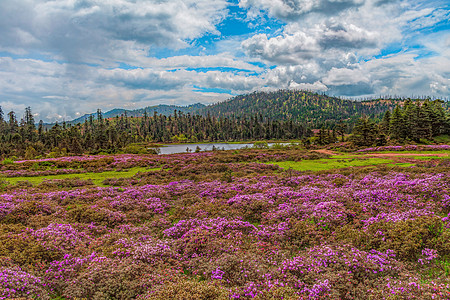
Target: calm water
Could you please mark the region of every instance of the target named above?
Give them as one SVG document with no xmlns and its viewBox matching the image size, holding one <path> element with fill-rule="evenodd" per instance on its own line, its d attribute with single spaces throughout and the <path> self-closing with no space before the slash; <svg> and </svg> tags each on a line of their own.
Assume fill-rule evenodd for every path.
<svg viewBox="0 0 450 300">
<path fill-rule="evenodd" d="M 213 146 L 219 150 L 234 150 L 241 149 L 246 147 L 250 148 L 254 145 L 251 143 L 232 144 L 226 143 L 210 143 L 208 144 L 188 144 L 170 145 L 166 145 L 160 148 L 160 154 L 168 154 L 181 153 L 185 153 L 188 147 L 191 152 L 195 152 L 197 146 L 201 148 L 201 151 L 211 151 L 213 148 Z M 267 145 L 271 146 L 274 145 L 270 143 Z"/>
</svg>

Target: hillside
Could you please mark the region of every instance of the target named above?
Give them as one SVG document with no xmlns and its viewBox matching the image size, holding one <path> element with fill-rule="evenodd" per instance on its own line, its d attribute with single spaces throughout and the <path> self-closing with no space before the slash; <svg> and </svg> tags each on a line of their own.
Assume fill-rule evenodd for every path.
<svg viewBox="0 0 450 300">
<path fill-rule="evenodd" d="M 197 112 L 203 115 L 222 116 L 229 117 L 233 116 L 238 117 L 260 115 L 264 118 L 280 120 L 291 120 L 298 121 L 307 125 L 312 128 L 317 128 L 323 125 L 332 124 L 344 120 L 349 123 L 353 123 L 363 115 L 369 116 L 373 119 L 380 119 L 386 110 L 391 110 L 398 104 L 402 104 L 405 99 L 376 99 L 368 101 L 359 101 L 337 98 L 306 91 L 281 90 L 273 92 L 255 92 L 250 94 L 237 96 L 226 101 L 204 107 Z M 444 105 L 447 111 L 450 106 L 447 101 Z"/>
<path fill-rule="evenodd" d="M 281 90 L 273 92 L 257 92 L 237 96 L 222 102 L 207 106 L 199 103 L 186 106 L 166 105 L 162 104 L 134 110 L 116 109 L 103 113 L 103 117 L 108 119 L 125 114 L 130 117 L 142 117 L 146 111 L 150 117 L 155 113 L 167 116 L 172 115 L 175 110 L 185 114 L 189 113 L 192 115 L 197 114 L 205 116 L 226 117 L 236 117 L 240 118 L 256 116 L 272 120 L 290 120 L 300 122 L 311 128 L 318 128 L 323 125 L 327 126 L 335 124 L 342 120 L 353 125 L 363 114 L 379 121 L 387 110 L 393 110 L 397 104 L 403 105 L 405 98 L 383 98 L 360 101 L 338 98 L 306 91 L 286 90 Z M 90 113 L 67 123 L 73 124 L 82 123 L 89 118 Z M 444 109 L 450 112 L 450 102 L 443 102 Z M 93 113 L 94 119 L 97 114 Z"/>
</svg>

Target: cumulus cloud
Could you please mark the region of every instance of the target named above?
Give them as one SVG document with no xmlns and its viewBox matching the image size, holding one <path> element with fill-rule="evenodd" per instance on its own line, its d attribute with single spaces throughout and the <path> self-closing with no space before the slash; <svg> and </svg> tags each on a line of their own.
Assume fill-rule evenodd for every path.
<svg viewBox="0 0 450 300">
<path fill-rule="evenodd" d="M 110 1 L 90 0 L 1 0 L 0 5 L 0 105 L 6 110 L 20 111 L 30 105 L 38 117 L 48 121 L 71 119 L 99 108 L 106 109 L 118 107 L 136 108 L 163 103 L 185 105 L 197 102 L 210 103 L 225 99 L 233 95 L 257 90 L 304 89 L 325 92 L 332 95 L 355 96 L 378 95 L 382 94 L 448 96 L 450 92 L 450 33 L 441 28 L 434 33 L 436 24 L 446 24 L 450 15 L 449 8 L 438 1 L 420 2 L 409 0 L 241 0 L 236 4 L 223 0 L 114 0 Z M 235 35 L 231 33 L 236 28 L 241 31 Z"/>
<path fill-rule="evenodd" d="M 150 69 L 135 69 L 131 70 L 117 69 L 110 70 L 100 69 L 98 80 L 111 83 L 111 84 L 123 86 L 134 89 L 160 90 L 180 88 L 186 83 L 178 79 L 175 73 L 163 71 L 154 71 Z"/>
<path fill-rule="evenodd" d="M 259 76 L 249 76 L 238 73 L 214 71 L 201 72 L 184 70 L 169 71 L 149 68 L 142 68 L 126 70 L 119 68 L 100 68 L 96 66 L 76 65 L 67 63 L 49 62 L 32 59 L 15 59 L 7 57 L 0 57 L 0 105 L 7 111 L 13 110 L 21 113 L 25 107 L 31 105 L 34 112 L 46 121 L 69 120 L 83 114 L 93 112 L 98 108 L 109 109 L 119 107 L 136 108 L 164 103 L 186 105 L 199 102 L 206 103 L 216 102 L 228 98 L 230 94 L 220 94 L 195 91 L 194 86 L 209 88 L 217 88 L 230 90 L 234 93 L 242 93 L 256 89 L 265 83 Z"/>
<path fill-rule="evenodd" d="M 139 0 L 135 1 L 127 0 L 116 1 L 80 0 L 76 1 L 72 0 L 49 1 L 41 0 L 5 0 L 0 2 L 0 48 L 8 51 L 12 49 L 16 52 L 26 52 L 32 50 L 48 52 L 61 59 L 76 62 L 103 63 L 117 60 L 126 61 L 130 58 L 146 56 L 152 46 L 175 48 L 182 48 L 188 45 L 189 40 L 200 37 L 206 33 L 220 34 L 215 27 L 225 16 L 227 4 L 225 0 L 173 0 L 149 1 Z"/>
<path fill-rule="evenodd" d="M 212 68 L 216 67 L 231 68 L 259 72 L 263 71 L 263 68 L 254 65 L 245 61 L 241 58 L 237 58 L 227 53 L 222 53 L 215 55 L 205 55 L 199 56 L 185 55 L 175 56 L 159 59 L 149 57 L 143 58 L 138 61 L 135 61 L 134 64 L 143 67 L 159 68 L 164 69 L 187 68 Z"/>
<path fill-rule="evenodd" d="M 357 49 L 375 47 L 379 44 L 382 39 L 381 33 L 376 31 L 371 31 L 360 27 L 354 24 L 348 24 L 344 22 L 343 23 L 329 24 L 323 28 L 321 34 L 316 37 L 323 49 L 337 48 L 346 49 Z"/>
<path fill-rule="evenodd" d="M 326 91 L 331 94 L 352 96 L 363 95 L 373 95 L 385 93 L 408 94 L 421 90 L 422 94 L 445 95 L 448 85 L 448 72 L 437 66 L 430 66 L 431 60 L 421 58 L 422 53 L 434 51 L 437 62 L 446 63 L 445 42 L 419 40 L 414 35 L 417 30 L 430 27 L 448 18 L 449 10 L 432 7 L 425 7 L 404 1 L 316 1 L 296 0 L 292 1 L 282 0 L 269 1 L 265 0 L 241 0 L 241 6 L 259 10 L 273 17 L 285 20 L 286 24 L 280 34 L 273 36 L 262 34 L 253 36 L 242 42 L 242 47 L 247 54 L 276 67 L 265 75 L 270 86 L 278 85 L 284 87 L 306 87 L 319 91 Z M 395 43 L 402 45 L 403 50 L 388 57 L 380 56 L 384 49 Z M 416 43 L 422 44 L 421 50 L 408 49 L 409 45 L 404 43 L 409 39 L 414 39 Z M 446 39 L 440 36 L 441 41 Z"/>
<path fill-rule="evenodd" d="M 288 21 L 294 20 L 307 13 L 316 12 L 328 15 L 347 9 L 360 6 L 366 1 L 362 0 L 241 0 L 239 4 L 241 6 L 253 10 L 261 10 L 266 11 L 273 17 Z"/>
<path fill-rule="evenodd" d="M 348 52 L 355 53 L 359 55 L 375 55 L 385 45 L 401 37 L 400 30 L 408 18 L 403 17 L 394 4 L 386 14 L 386 7 L 376 7 L 372 1 L 365 3 L 358 1 L 358 9 L 348 9 L 344 11 L 336 11 L 329 9 L 335 15 L 331 16 L 322 14 L 309 15 L 300 20 L 288 22 L 280 35 L 271 37 L 264 35 L 256 35 L 244 41 L 241 45 L 249 55 L 255 57 L 260 57 L 270 62 L 280 63 L 285 62 L 292 63 L 294 59 L 299 63 L 306 59 L 324 59 L 331 57 L 336 60 L 339 56 L 343 57 L 348 56 Z"/>
<path fill-rule="evenodd" d="M 323 79 L 323 83 L 327 85 L 350 85 L 358 83 L 369 83 L 370 81 L 369 74 L 364 72 L 360 69 L 332 68 Z"/>
<path fill-rule="evenodd" d="M 300 31 L 293 34 L 274 37 L 269 39 L 266 34 L 262 34 L 256 35 L 246 40 L 242 44 L 242 46 L 250 56 L 256 57 L 260 57 L 270 62 L 283 63 L 299 63 L 305 60 L 314 58 L 320 49 L 316 40 L 305 33 Z"/>
</svg>

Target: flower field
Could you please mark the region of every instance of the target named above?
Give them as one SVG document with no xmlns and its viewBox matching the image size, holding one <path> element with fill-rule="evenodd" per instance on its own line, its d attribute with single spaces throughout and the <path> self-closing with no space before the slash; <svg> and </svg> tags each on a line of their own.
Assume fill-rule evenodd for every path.
<svg viewBox="0 0 450 300">
<path fill-rule="evenodd" d="M 326 167 L 322 165 L 333 157 L 302 149 L 273 149 L 206 152 L 169 155 L 126 155 L 69 157 L 4 163 L 0 169 L 0 299 L 336 299 L 450 299 L 450 162 L 442 158 L 426 161 L 407 159 L 400 157 L 370 164 L 370 154 L 356 154 L 368 163 L 347 159 L 345 168 L 337 169 L 335 160 Z M 314 162 L 321 163 L 320 171 L 305 171 L 302 161 L 309 166 Z M 106 172 L 112 177 L 102 178 L 101 184 L 91 179 Z M 61 176 L 56 179 L 44 179 L 55 175 Z"/>
</svg>

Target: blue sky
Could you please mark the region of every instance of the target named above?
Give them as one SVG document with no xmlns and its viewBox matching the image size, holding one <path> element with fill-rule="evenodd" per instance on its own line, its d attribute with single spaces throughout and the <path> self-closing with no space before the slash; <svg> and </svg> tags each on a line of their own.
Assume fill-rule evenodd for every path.
<svg viewBox="0 0 450 300">
<path fill-rule="evenodd" d="M 105 111 L 115 108 L 139 108 L 151 105 L 168 104 L 186 105 L 199 102 L 206 104 L 224 100 L 235 95 L 259 90 L 302 89 L 324 92 L 330 95 L 359 98 L 383 95 L 450 97 L 450 5 L 448 1 L 376 0 L 113 0 L 0 0 L 0 105 L 6 113 L 12 109 L 19 115 L 30 105 L 37 118 L 45 121 L 70 120 L 99 108 Z"/>
</svg>

